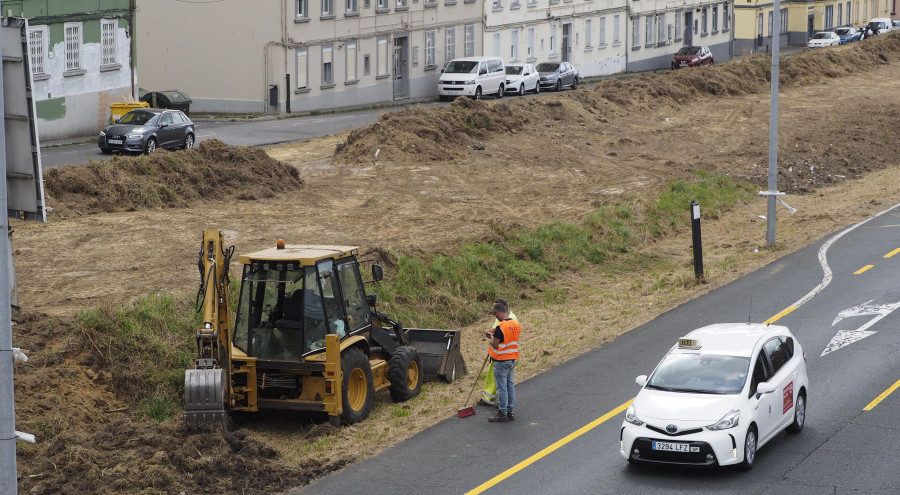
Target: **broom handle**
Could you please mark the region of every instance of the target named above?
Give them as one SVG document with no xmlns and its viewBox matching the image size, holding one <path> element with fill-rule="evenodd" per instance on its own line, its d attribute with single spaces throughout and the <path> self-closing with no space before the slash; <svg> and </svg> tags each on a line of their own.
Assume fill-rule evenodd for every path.
<svg viewBox="0 0 900 495">
<path fill-rule="evenodd" d="M 483 372 L 490 357 L 490 354 L 488 354 L 485 359 L 477 377 L 476 378 L 474 383 L 465 403 L 464 408 L 468 407 L 468 404 L 480 378 L 480 376 Z"/>
</svg>

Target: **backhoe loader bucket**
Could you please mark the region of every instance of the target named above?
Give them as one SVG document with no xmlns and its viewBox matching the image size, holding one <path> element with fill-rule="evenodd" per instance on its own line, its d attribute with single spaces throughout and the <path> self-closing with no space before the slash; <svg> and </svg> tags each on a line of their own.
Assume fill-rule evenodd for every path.
<svg viewBox="0 0 900 495">
<path fill-rule="evenodd" d="M 224 369 L 190 369 L 185 372 L 184 419 L 185 428 L 189 430 L 195 429 L 224 427 L 226 420 L 224 397 L 226 375 Z"/>
<path fill-rule="evenodd" d="M 461 332 L 456 330 L 418 329 L 405 329 L 407 337 L 411 346 L 417 350 L 421 358 L 424 370 L 423 377 L 425 382 L 443 380 L 449 383 L 459 377 L 465 376 L 468 372 L 463 358 L 460 351 L 460 342 Z"/>
</svg>

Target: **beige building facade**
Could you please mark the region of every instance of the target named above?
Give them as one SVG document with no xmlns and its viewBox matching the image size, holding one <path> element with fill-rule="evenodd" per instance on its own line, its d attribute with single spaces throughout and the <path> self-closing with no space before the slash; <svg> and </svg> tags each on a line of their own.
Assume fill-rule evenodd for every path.
<svg viewBox="0 0 900 495">
<path fill-rule="evenodd" d="M 198 3 L 173 0 L 140 0 L 138 12 L 139 41 L 137 57 L 141 72 L 141 87 L 146 90 L 180 89 L 192 98 L 191 112 L 254 113 L 308 112 L 435 96 L 440 69 L 452 58 L 482 53 L 482 0 L 285 0 L 253 2 L 252 9 L 239 2 Z"/>
<path fill-rule="evenodd" d="M 737 54 L 770 51 L 776 38 L 782 46 L 788 45 L 803 46 L 815 32 L 829 30 L 843 26 L 859 27 L 876 17 L 889 17 L 893 6 L 893 0 L 859 0 L 781 1 L 778 14 L 774 13 L 774 3 L 769 0 L 746 0 L 748 1 L 735 3 L 735 30 L 734 49 Z"/>
</svg>

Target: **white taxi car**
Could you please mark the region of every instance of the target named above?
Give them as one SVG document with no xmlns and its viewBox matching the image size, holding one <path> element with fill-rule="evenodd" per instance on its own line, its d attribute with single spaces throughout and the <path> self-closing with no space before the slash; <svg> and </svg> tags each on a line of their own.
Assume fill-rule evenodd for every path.
<svg viewBox="0 0 900 495">
<path fill-rule="evenodd" d="M 752 469 L 758 449 L 782 431 L 799 432 L 804 426 L 809 386 L 806 369 L 806 355 L 797 341 L 786 326 L 740 323 L 725 323 L 706 326 L 690 332 L 671 348 L 650 376 L 637 376 L 636 381 L 642 388 L 626 412 L 620 434 L 620 453 L 630 462 L 640 462 L 706 466 L 738 465 L 742 469 Z"/>
</svg>

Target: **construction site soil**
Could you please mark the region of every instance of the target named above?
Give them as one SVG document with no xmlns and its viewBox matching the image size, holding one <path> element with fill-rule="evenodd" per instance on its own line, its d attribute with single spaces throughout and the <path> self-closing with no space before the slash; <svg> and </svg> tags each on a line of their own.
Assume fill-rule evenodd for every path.
<svg viewBox="0 0 900 495">
<path fill-rule="evenodd" d="M 37 434 L 37 444 L 19 443 L 17 457 L 20 494 L 281 493 L 371 455 L 455 414 L 475 377 L 424 389 L 426 393 L 449 399 L 425 411 L 413 400 L 407 417 L 391 418 L 379 411 L 388 401 L 379 397 L 370 420 L 337 430 L 323 423 L 272 416 L 228 431 L 186 434 L 179 415 L 161 424 L 137 413 L 116 387 L 114 378 L 80 332 L 77 311 L 101 305 L 121 305 L 154 293 L 190 294 L 197 290 L 197 249 L 204 228 L 221 228 L 240 254 L 272 245 L 274 240 L 359 245 L 365 252 L 451 252 L 460 241 L 491 239 L 496 228 L 527 228 L 554 220 L 574 220 L 629 195 L 652 193 L 701 169 L 749 181 L 766 190 L 769 124 L 769 57 L 753 55 L 738 61 L 668 73 L 599 81 L 596 86 L 555 94 L 487 101 L 457 100 L 450 106 L 409 108 L 384 114 L 376 124 L 331 137 L 267 148 L 235 147 L 210 139 L 191 150 L 127 157 L 46 171 L 45 186 L 50 211 L 48 224 L 12 221 L 20 310 L 14 317 L 13 344 L 26 350 L 30 360 L 15 365 L 16 429 Z M 710 220 L 704 231 L 713 260 L 719 251 L 732 253 L 739 268 L 709 273 L 706 283 L 685 287 L 682 295 L 654 304 L 651 297 L 627 314 L 608 300 L 585 305 L 573 325 L 603 333 L 598 345 L 680 303 L 898 201 L 900 197 L 900 35 L 885 35 L 847 46 L 801 53 L 781 59 L 778 186 L 799 211 L 793 216 L 781 209 L 779 248 L 765 250 L 765 199 L 759 198 L 753 208 Z M 487 321 L 463 328 L 464 354 L 469 363 L 480 363 L 484 349 L 474 343 Z M 664 257 L 689 251 L 689 233 L 641 248 Z M 612 281 L 555 279 L 577 301 L 579 289 Z M 327 437 L 331 446 L 325 452 L 297 447 Z M 540 326 L 541 307 L 536 306 L 524 325 Z M 520 381 L 546 369 L 535 365 L 516 375 Z M 373 430 L 387 420 L 388 430 Z M 565 361 L 554 356 L 549 367 Z"/>
</svg>

